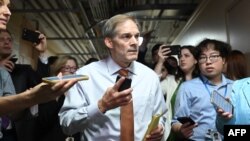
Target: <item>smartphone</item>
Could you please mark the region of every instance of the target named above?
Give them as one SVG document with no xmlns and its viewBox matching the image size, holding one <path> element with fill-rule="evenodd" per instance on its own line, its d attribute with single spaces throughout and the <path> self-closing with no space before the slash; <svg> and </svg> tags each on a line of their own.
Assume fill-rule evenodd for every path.
<svg viewBox="0 0 250 141">
<path fill-rule="evenodd" d="M 170 48 L 171 52 L 167 55 L 179 55 L 180 54 L 180 50 L 181 46 L 179 45 L 172 45 L 170 46 L 163 46 L 163 48 Z"/>
<path fill-rule="evenodd" d="M 15 62 L 19 59 L 17 58 L 13 57 L 8 60 L 12 61 L 13 63 L 17 63 Z"/>
<path fill-rule="evenodd" d="M 233 106 L 231 102 L 229 101 L 223 96 L 215 90 L 215 91 L 212 92 L 211 99 L 211 103 L 217 107 L 223 109 L 223 111 L 228 112 L 232 114 L 233 114 Z"/>
<path fill-rule="evenodd" d="M 86 75 L 64 75 L 66 76 L 62 76 L 61 78 L 57 76 L 47 77 L 42 78 L 42 80 L 43 82 L 53 84 L 58 82 L 62 80 L 64 80 L 77 79 L 79 81 L 83 80 L 87 80 L 90 78 Z"/>
<path fill-rule="evenodd" d="M 132 79 L 126 78 L 125 79 L 125 80 L 122 84 L 118 90 L 119 92 L 129 88 L 131 87 Z M 118 75 L 116 81 L 117 82 L 121 77 Z"/>
<path fill-rule="evenodd" d="M 40 33 L 34 31 L 26 28 L 23 28 L 22 35 L 22 39 L 27 41 L 31 41 L 30 42 L 39 44 L 40 42 L 40 41 L 39 37 Z"/>
<path fill-rule="evenodd" d="M 181 123 L 183 124 L 188 122 L 192 125 L 196 123 L 189 117 L 178 117 L 177 120 Z"/>
</svg>

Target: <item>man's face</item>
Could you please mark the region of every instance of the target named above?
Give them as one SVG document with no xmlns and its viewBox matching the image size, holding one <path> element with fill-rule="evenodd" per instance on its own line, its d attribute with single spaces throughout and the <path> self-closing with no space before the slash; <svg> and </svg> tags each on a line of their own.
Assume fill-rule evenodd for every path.
<svg viewBox="0 0 250 141">
<path fill-rule="evenodd" d="M 110 38 L 104 39 L 109 41 L 105 42 L 109 49 L 110 49 L 111 55 L 114 61 L 118 64 L 123 67 L 127 67 L 132 61 L 136 60 L 138 56 L 139 42 L 139 36 L 140 34 L 137 25 L 131 20 L 126 20 L 128 21 L 118 24 L 115 30 L 116 30 L 116 35 L 112 38 Z"/>
<path fill-rule="evenodd" d="M 11 13 L 8 7 L 10 3 L 10 1 L 8 0 L 0 0 L 0 29 L 6 29 L 6 26 L 10 18 L 11 14 Z"/>
<path fill-rule="evenodd" d="M 12 51 L 12 39 L 8 32 L 6 32 L 2 31 L 0 34 L 0 55 L 3 56 L 7 56 L 11 55 Z"/>
<path fill-rule="evenodd" d="M 200 54 L 199 60 L 198 60 L 201 73 L 207 77 L 212 79 L 218 76 L 220 76 L 223 70 L 223 66 L 225 63 L 225 59 L 223 59 L 220 55 L 219 51 L 214 50 L 212 46 L 214 45 L 210 44 L 211 47 L 208 47 L 208 49 L 202 51 L 201 56 Z"/>
</svg>

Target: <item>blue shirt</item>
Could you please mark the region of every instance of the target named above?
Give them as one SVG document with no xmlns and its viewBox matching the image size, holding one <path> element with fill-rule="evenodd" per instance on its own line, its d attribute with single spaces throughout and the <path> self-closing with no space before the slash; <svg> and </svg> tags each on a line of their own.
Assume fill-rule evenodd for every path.
<svg viewBox="0 0 250 141">
<path fill-rule="evenodd" d="M 222 133 L 223 129 L 223 126 L 226 124 L 233 124 L 231 125 L 238 124 L 250 124 L 250 77 L 247 78 L 235 81 L 232 87 L 233 87 L 232 93 L 230 99 L 234 107 L 234 109 L 233 118 L 229 120 L 226 120 L 221 117 L 218 117 L 217 120 L 217 126 L 218 130 Z"/>
<path fill-rule="evenodd" d="M 72 134 L 81 131 L 81 138 L 90 141 L 120 141 L 120 107 L 114 109 L 108 110 L 105 114 L 101 113 L 98 107 L 98 100 L 100 100 L 104 94 L 107 88 L 114 85 L 118 74 L 117 71 L 122 68 L 118 65 L 110 58 L 95 62 L 83 67 L 75 73 L 80 74 L 89 75 L 89 80 L 79 82 L 70 89 L 66 97 L 63 105 L 59 113 L 60 119 L 60 123 L 62 126 L 65 133 Z M 133 97 L 134 117 L 135 141 L 141 141 L 145 133 L 153 115 L 162 113 L 166 108 L 160 84 L 158 76 L 149 68 L 135 61 L 131 63 L 128 69 L 130 71 L 129 75 L 132 79 L 131 87 L 133 88 L 132 97 Z M 166 118 L 161 118 L 160 124 L 164 125 Z"/>
<path fill-rule="evenodd" d="M 210 96 L 213 91 L 213 90 L 217 90 L 218 92 L 224 96 L 228 96 L 231 92 L 232 81 L 222 76 L 222 80 L 221 84 L 217 85 L 214 85 L 210 83 L 206 77 L 203 76 L 196 78 L 193 79 L 182 83 L 178 91 L 175 104 L 175 113 L 172 122 L 172 124 L 178 122 L 176 117 L 181 117 L 188 116 L 192 118 L 198 125 L 198 126 L 193 129 L 193 135 L 189 138 L 196 141 L 204 141 L 205 137 L 205 133 L 206 134 L 208 129 L 211 129 L 216 131 L 215 123 L 216 117 L 216 110 L 212 103 L 210 101 Z"/>
<path fill-rule="evenodd" d="M 0 68 L 0 96 L 12 95 L 15 94 L 15 89 L 10 75 L 6 70 L 1 67 Z"/>
<path fill-rule="evenodd" d="M 15 91 L 13 83 L 10 75 L 6 70 L 1 67 L 0 68 L 0 94 L 1 98 L 3 96 L 14 95 L 15 93 Z M 0 117 L 0 119 L 0 140 L 3 136 L 1 131 L 2 121 Z"/>
</svg>

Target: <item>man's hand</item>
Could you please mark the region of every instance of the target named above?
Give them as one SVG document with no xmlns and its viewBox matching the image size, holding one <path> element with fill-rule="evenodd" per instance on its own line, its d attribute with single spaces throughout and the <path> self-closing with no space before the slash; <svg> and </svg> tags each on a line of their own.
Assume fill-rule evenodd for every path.
<svg viewBox="0 0 250 141">
<path fill-rule="evenodd" d="M 4 67 L 4 69 L 5 67 L 8 72 L 12 72 L 15 66 L 15 64 L 11 61 L 10 60 L 11 56 L 7 57 L 7 58 L 0 61 L 0 66 Z"/>
<path fill-rule="evenodd" d="M 102 98 L 98 102 L 98 106 L 101 112 L 105 113 L 107 110 L 116 108 L 117 107 L 126 105 L 132 102 L 132 88 L 127 89 L 120 92 L 118 90 L 121 85 L 125 80 L 125 77 L 123 77 L 117 81 L 113 87 L 109 87 L 106 91 Z"/>
<path fill-rule="evenodd" d="M 183 138 L 188 139 L 189 137 L 193 135 L 193 130 L 196 126 L 197 128 L 197 124 L 191 124 L 188 122 L 186 123 L 185 123 L 180 126 L 179 133 L 180 137 Z"/>
<path fill-rule="evenodd" d="M 221 108 L 218 108 L 217 111 L 218 115 L 223 118 L 228 120 L 232 118 L 233 116 L 231 113 L 223 111 Z"/>
<path fill-rule="evenodd" d="M 160 141 L 162 139 L 164 131 L 164 127 L 163 129 L 162 125 L 158 125 L 157 128 L 153 129 L 151 133 L 150 134 L 146 136 L 146 140 L 144 141 Z"/>
</svg>

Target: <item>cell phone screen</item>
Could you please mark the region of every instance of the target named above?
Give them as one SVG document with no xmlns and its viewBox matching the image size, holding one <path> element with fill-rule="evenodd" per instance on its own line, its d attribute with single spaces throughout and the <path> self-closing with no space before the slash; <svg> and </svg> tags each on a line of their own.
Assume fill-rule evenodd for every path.
<svg viewBox="0 0 250 141">
<path fill-rule="evenodd" d="M 223 109 L 224 112 L 228 112 L 232 114 L 233 112 L 233 107 L 232 103 L 231 103 L 224 97 L 216 91 L 213 91 L 212 95 L 211 96 L 211 103 L 215 105 L 215 106 L 220 108 Z"/>
<path fill-rule="evenodd" d="M 131 87 L 132 79 L 126 78 L 125 79 L 125 80 L 122 84 L 118 90 L 119 92 L 129 88 Z M 117 75 L 116 82 L 122 77 L 119 76 L 118 77 Z"/>
</svg>

